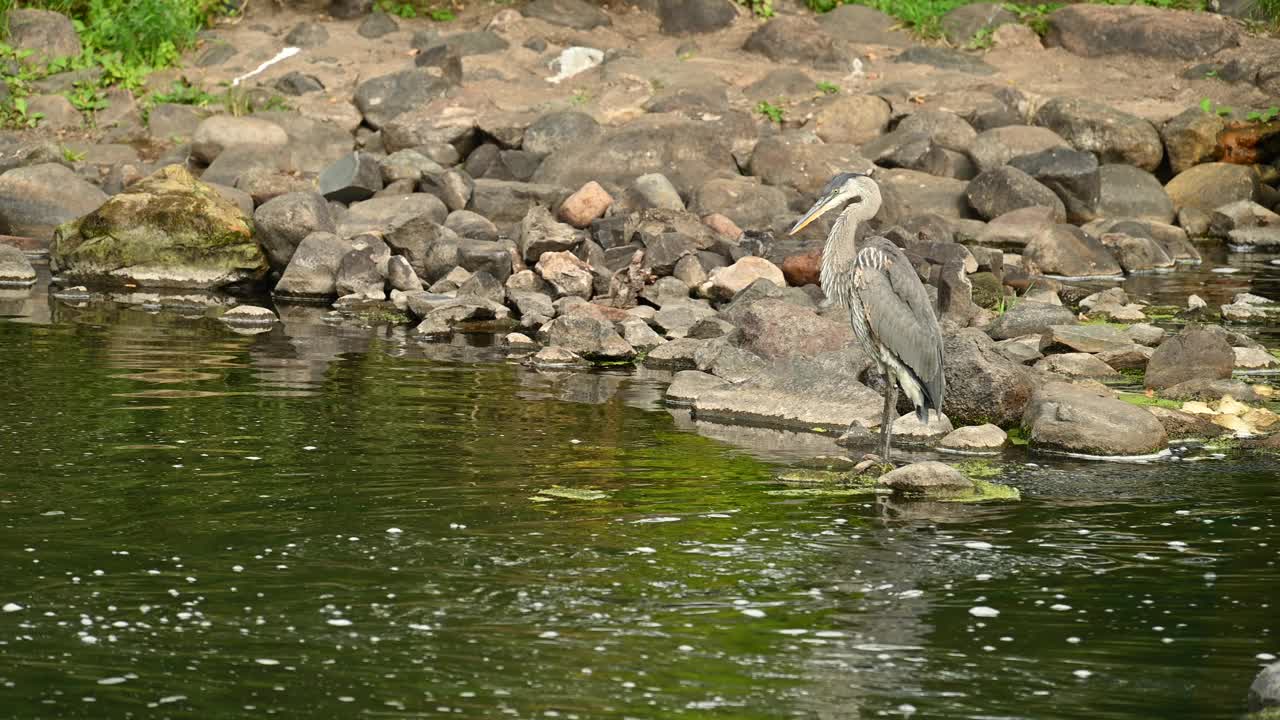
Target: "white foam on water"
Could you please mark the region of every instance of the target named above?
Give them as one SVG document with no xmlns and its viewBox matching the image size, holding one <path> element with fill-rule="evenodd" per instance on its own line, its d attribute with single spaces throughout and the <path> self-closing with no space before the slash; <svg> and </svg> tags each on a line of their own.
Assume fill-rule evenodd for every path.
<svg viewBox="0 0 1280 720">
<path fill-rule="evenodd" d="M 969 609 L 969 614 L 975 617 L 990 618 L 998 617 L 1000 613 L 999 610 L 986 606 L 976 606 Z"/>
</svg>

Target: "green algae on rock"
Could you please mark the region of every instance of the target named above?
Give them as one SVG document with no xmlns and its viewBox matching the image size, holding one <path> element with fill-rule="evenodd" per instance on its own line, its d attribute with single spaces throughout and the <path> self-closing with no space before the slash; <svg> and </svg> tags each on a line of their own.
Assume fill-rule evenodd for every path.
<svg viewBox="0 0 1280 720">
<path fill-rule="evenodd" d="M 129 284 L 147 287 L 215 288 L 260 277 L 268 270 L 267 259 L 252 233 L 252 225 L 239 209 L 210 186 L 199 181 L 179 165 L 169 165 L 112 198 L 82 218 L 64 224 L 56 230 L 50 250 L 50 269 L 77 283 L 114 285 Z"/>
</svg>

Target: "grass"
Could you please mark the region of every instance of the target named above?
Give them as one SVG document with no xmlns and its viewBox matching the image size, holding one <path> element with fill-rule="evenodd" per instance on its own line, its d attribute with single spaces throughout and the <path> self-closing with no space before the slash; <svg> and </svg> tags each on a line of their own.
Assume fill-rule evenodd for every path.
<svg viewBox="0 0 1280 720">
<path fill-rule="evenodd" d="M 840 87 L 828 81 L 821 81 L 816 84 L 818 90 L 824 94 L 829 95 L 839 94 L 840 90 Z"/>
<path fill-rule="evenodd" d="M 772 122 L 779 124 L 783 122 L 785 115 L 785 111 L 782 107 L 773 104 L 767 101 L 760 101 L 755 108 L 756 112 L 766 117 Z"/>
<path fill-rule="evenodd" d="M 1002 471 L 996 464 L 988 460 L 982 459 L 972 459 L 955 464 L 955 468 L 960 471 L 974 481 L 1001 476 Z"/>
<path fill-rule="evenodd" d="M 1119 399 L 1130 404 L 1142 407 L 1160 407 L 1169 409 L 1178 410 L 1182 408 L 1182 402 L 1150 395 L 1144 393 L 1128 392 L 1119 392 L 1117 395 Z"/>
</svg>

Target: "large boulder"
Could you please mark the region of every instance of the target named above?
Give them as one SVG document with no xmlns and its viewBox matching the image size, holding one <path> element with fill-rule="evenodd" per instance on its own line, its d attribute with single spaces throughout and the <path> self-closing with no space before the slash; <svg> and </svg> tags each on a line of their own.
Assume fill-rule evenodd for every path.
<svg viewBox="0 0 1280 720">
<path fill-rule="evenodd" d="M 524 218 L 530 209 L 535 206 L 556 207 L 569 195 L 569 191 L 558 185 L 481 178 L 475 181 L 468 208 L 493 222 L 518 222 Z"/>
<path fill-rule="evenodd" d="M 1163 424 L 1145 409 L 1115 398 L 1109 391 L 1093 389 L 1065 382 L 1050 382 L 1038 388 L 1026 408 L 1022 421 L 1031 449 L 1094 456 L 1133 456 L 1148 455 L 1163 450 L 1167 444 L 1167 436 Z"/>
<path fill-rule="evenodd" d="M 987 332 L 993 339 L 1000 340 L 1010 339 L 1030 335 L 1042 335 L 1055 325 L 1070 325 L 1079 321 L 1070 309 L 1062 306 L 1022 299 L 1015 302 L 987 328 Z"/>
<path fill-rule="evenodd" d="M 1101 217 L 1116 218 L 1131 218 L 1168 224 L 1173 222 L 1175 216 L 1172 202 L 1157 178 L 1150 173 L 1130 165 L 1108 164 L 1099 168 L 1099 195 L 1098 210 Z"/>
<path fill-rule="evenodd" d="M 867 45 L 907 46 L 914 42 L 912 35 L 902 29 L 900 20 L 868 6 L 849 4 L 840 4 L 835 9 L 817 16 L 818 23 L 836 40 L 856 45 Z"/>
<path fill-rule="evenodd" d="M 974 482 L 958 470 L 944 463 L 935 461 L 927 461 L 910 464 L 890 471 L 877 479 L 877 486 L 904 495 L 927 496 L 947 496 L 959 494 L 972 493 L 974 489 Z"/>
<path fill-rule="evenodd" d="M 81 55 L 82 47 L 79 36 L 69 18 L 61 13 L 37 9 L 15 8 L 7 11 L 5 19 L 7 44 L 18 51 L 30 51 L 29 62 L 42 65 L 58 58 L 74 58 Z"/>
<path fill-rule="evenodd" d="M 810 17 L 794 16 L 780 16 L 768 21 L 749 36 L 743 46 L 743 50 L 760 54 L 776 62 L 799 62 L 808 66 L 826 69 L 846 69 L 848 64 L 845 54 L 838 49 L 832 37 L 826 33 L 818 23 Z"/>
<path fill-rule="evenodd" d="M 618 334 L 610 322 L 585 313 L 577 313 L 558 317 L 545 326 L 540 334 L 548 345 L 567 349 L 589 360 L 598 361 L 615 361 L 628 360 L 636 356 L 636 350 Z"/>
<path fill-rule="evenodd" d="M 1054 209 L 1054 218 L 1060 222 L 1066 222 L 1066 210 L 1061 199 L 1051 190 L 1026 173 L 1009 164 L 981 172 L 966 186 L 966 196 L 970 204 L 981 217 L 989 220 L 1015 210 L 1027 207 L 1048 207 Z"/>
<path fill-rule="evenodd" d="M 584 31 L 612 24 L 609 16 L 597 5 L 580 0 L 535 0 L 523 7 L 521 11 L 524 16 L 538 19 L 553 25 Z"/>
<path fill-rule="evenodd" d="M 817 137 L 797 134 L 770 136 L 760 141 L 752 153 L 749 172 L 766 184 L 792 190 L 806 197 L 814 197 L 834 175 L 840 172 L 871 172 L 872 163 L 863 157 L 856 146 L 848 144 L 829 144 L 820 142 Z"/>
<path fill-rule="evenodd" d="M 1221 206 L 1240 200 L 1257 200 L 1260 182 L 1258 174 L 1252 167 L 1228 163 L 1215 162 L 1194 166 L 1172 178 L 1165 186 L 1165 190 L 1171 201 L 1176 212 L 1186 208 L 1194 208 L 1206 211 L 1211 211 Z"/>
<path fill-rule="evenodd" d="M 824 142 L 859 145 L 867 142 L 885 133 L 892 115 L 889 103 L 879 97 L 871 95 L 840 95 L 825 104 L 817 113 L 814 119 L 815 132 Z M 807 90 L 812 93 L 812 82 Z"/>
<path fill-rule="evenodd" d="M 1174 173 L 1181 173 L 1197 165 L 1211 160 L 1218 149 L 1218 136 L 1226 128 L 1226 120 L 1216 113 L 1208 113 L 1198 106 L 1189 109 L 1170 119 L 1161 126 L 1160 133 L 1168 156 L 1170 168 Z"/>
<path fill-rule="evenodd" d="M 1036 124 L 1051 129 L 1078 150 L 1095 153 L 1103 163 L 1112 162 L 1126 163 L 1152 172 L 1159 166 L 1163 156 L 1163 145 L 1159 134 L 1150 122 L 1094 101 L 1077 98 L 1055 97 L 1040 107 L 1034 118 Z"/>
<path fill-rule="evenodd" d="M 277 152 L 290 142 L 286 131 L 275 123 L 256 117 L 219 114 L 204 119 L 196 128 L 192 138 L 191 153 L 196 159 L 206 164 L 212 163 L 225 149 L 259 145 L 264 153 Z"/>
<path fill-rule="evenodd" d="M 59 225 L 92 212 L 108 199 L 106 194 L 65 166 L 57 163 L 43 163 L 12 169 L 0 176 L 0 233 L 34 238 L 42 243 L 47 242 Z"/>
<path fill-rule="evenodd" d="M 693 403 L 693 416 L 700 420 L 768 426 L 805 431 L 819 428 L 831 431 L 842 431 L 854 424 L 866 428 L 878 425 L 883 399 L 858 381 L 859 367 L 867 361 L 855 347 L 812 355 L 778 360 L 746 381 L 712 388 L 698 394 Z"/>
<path fill-rule="evenodd" d="M 735 325 L 741 330 L 741 346 L 768 360 L 783 360 L 801 357 L 812 357 L 820 353 L 840 349 L 854 342 L 855 338 L 848 324 L 835 322 L 819 315 L 812 310 L 777 299 L 766 298 L 737 309 L 731 316 Z"/>
<path fill-rule="evenodd" d="M 674 35 L 697 34 L 713 32 L 730 26 L 737 16 L 737 11 L 734 4 L 728 0 L 657 0 L 660 30 L 663 34 Z"/>
<path fill-rule="evenodd" d="M 0 243 L 0 289 L 9 286 L 26 286 L 35 283 L 37 279 L 37 274 L 23 251 L 8 244 Z"/>
<path fill-rule="evenodd" d="M 267 257 L 253 237 L 251 224 L 239 209 L 216 190 L 197 180 L 181 166 L 169 165 L 102 204 L 97 210 L 57 228 L 51 248 L 50 269 L 76 282 L 118 284 L 128 283 L 147 287 L 214 288 L 263 276 L 268 267 Z"/>
<path fill-rule="evenodd" d="M 1100 241 L 1073 225 L 1055 224 L 1036 235 L 1026 247 L 1023 254 L 1024 264 L 1042 274 L 1065 277 L 1108 277 L 1122 274 L 1122 267 Z"/>
<path fill-rule="evenodd" d="M 376 130 L 400 115 L 423 105 L 447 93 L 452 85 L 446 80 L 434 75 L 426 68 L 412 68 L 368 79 L 357 85 L 354 100 L 366 123 Z"/>
<path fill-rule="evenodd" d="M 254 213 L 255 233 L 273 269 L 282 270 L 287 266 L 296 248 L 303 238 L 315 231 L 332 232 L 336 229 L 327 203 L 320 194 L 312 192 L 294 192 L 276 197 L 259 206 Z"/>
<path fill-rule="evenodd" d="M 737 175 L 731 140 L 717 124 L 658 115 L 642 117 L 618 128 L 611 129 L 590 140 L 575 143 L 550 154 L 537 169 L 532 178 L 533 183 L 575 188 L 594 180 L 604 185 L 627 186 L 639 176 L 654 173 L 664 173 L 679 189 L 692 189 L 712 177 Z"/>
<path fill-rule="evenodd" d="M 1147 365 L 1145 387 L 1161 390 L 1192 380 L 1210 380 L 1230 378 L 1235 364 L 1234 352 L 1224 333 L 1216 332 L 1195 326 L 1188 326 L 1178 334 L 1168 338 L 1157 347 Z"/>
<path fill-rule="evenodd" d="M 343 259 L 354 247 L 353 243 L 329 232 L 317 231 L 306 236 L 299 244 L 273 292 L 278 297 L 293 297 L 305 299 L 325 299 L 337 296 L 337 276 Z"/>
<path fill-rule="evenodd" d="M 1248 708 L 1252 713 L 1272 708 L 1280 707 L 1280 662 L 1274 662 L 1261 670 L 1250 685 L 1248 696 Z"/>
<path fill-rule="evenodd" d="M 754 256 L 748 256 L 740 259 L 732 265 L 714 269 L 699 289 L 700 295 L 716 301 L 728 301 L 753 283 L 763 278 L 779 286 L 785 286 L 785 278 L 781 269 L 766 259 Z"/>
<path fill-rule="evenodd" d="M 1063 202 L 1066 212 L 1067 221 L 1074 223 L 1087 222 L 1097 217 L 1099 210 L 1101 183 L 1098 161 L 1092 153 L 1064 147 L 1055 147 L 1011 159 L 1008 165 L 1023 171 L 1055 193 Z"/>
<path fill-rule="evenodd" d="M 704 183 L 695 191 L 691 200 L 691 210 L 703 216 L 716 212 L 725 215 L 741 228 L 768 228 L 776 218 L 787 213 L 788 209 L 786 193 L 780 189 L 749 178 L 717 178 Z"/>
<path fill-rule="evenodd" d="M 338 234 L 347 237 L 369 232 L 388 234 L 394 233 L 396 229 L 415 218 L 424 218 L 435 224 L 442 224 L 448 216 L 448 210 L 438 198 L 423 192 L 405 195 L 378 197 L 352 204 L 338 223 Z"/>
<path fill-rule="evenodd" d="M 1069 147 L 1068 142 L 1054 131 L 1044 127 L 1017 125 L 1011 125 L 989 129 L 977 134 L 968 151 L 978 170 L 982 171 L 1006 164 L 1014 158 L 1035 153 L 1055 147 Z"/>
<path fill-rule="evenodd" d="M 1193 60 L 1211 56 L 1222 50 L 1239 45 L 1240 32 L 1229 20 L 1215 15 L 1143 6 L 1111 6 L 1078 4 L 1063 8 L 1049 15 L 1046 45 L 1062 47 L 1075 54 L 1090 57 L 1114 55 L 1132 55 L 1175 60 Z"/>
<path fill-rule="evenodd" d="M 954 46 L 963 47 L 969 44 L 981 33 L 989 33 L 1001 25 L 1019 22 L 1018 16 L 1001 4 L 991 3 L 975 3 L 955 8 L 943 15 L 940 23 L 945 38 Z"/>
<path fill-rule="evenodd" d="M 901 223 L 914 216 L 926 214 L 933 214 L 945 218 L 963 219 L 976 217 L 966 195 L 968 183 L 962 180 L 935 176 L 912 170 L 897 169 L 880 171 L 875 174 L 883 195 L 883 204 L 878 219 L 886 223 Z"/>
<path fill-rule="evenodd" d="M 1031 375 L 1027 368 L 1006 358 L 996 349 L 992 340 L 980 330 L 968 328 L 944 337 L 944 373 L 946 384 L 943 412 L 957 425 L 975 425 L 988 423 L 1007 427 L 1021 418 L 1033 391 Z"/>
</svg>

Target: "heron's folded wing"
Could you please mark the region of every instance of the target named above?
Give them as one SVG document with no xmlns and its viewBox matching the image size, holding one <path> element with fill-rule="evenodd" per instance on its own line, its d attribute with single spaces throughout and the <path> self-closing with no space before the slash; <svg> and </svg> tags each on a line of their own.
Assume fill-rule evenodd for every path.
<svg viewBox="0 0 1280 720">
<path fill-rule="evenodd" d="M 878 340 L 921 380 L 933 402 L 940 404 L 944 390 L 941 332 L 927 294 L 904 252 L 886 242 L 890 247 L 870 246 L 862 250 L 857 261 L 861 289 L 859 295 L 870 327 Z M 879 258 L 863 257 L 868 251 L 881 253 Z"/>
</svg>

